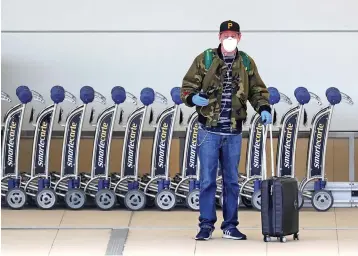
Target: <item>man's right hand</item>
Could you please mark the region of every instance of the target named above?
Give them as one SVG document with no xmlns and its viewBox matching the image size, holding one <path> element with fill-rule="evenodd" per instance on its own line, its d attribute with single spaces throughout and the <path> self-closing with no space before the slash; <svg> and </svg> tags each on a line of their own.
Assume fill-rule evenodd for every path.
<svg viewBox="0 0 358 256">
<path fill-rule="evenodd" d="M 200 106 L 207 106 L 209 104 L 209 100 L 203 97 L 202 97 L 198 94 L 197 94 L 192 97 L 192 101 L 195 105 Z"/>
</svg>

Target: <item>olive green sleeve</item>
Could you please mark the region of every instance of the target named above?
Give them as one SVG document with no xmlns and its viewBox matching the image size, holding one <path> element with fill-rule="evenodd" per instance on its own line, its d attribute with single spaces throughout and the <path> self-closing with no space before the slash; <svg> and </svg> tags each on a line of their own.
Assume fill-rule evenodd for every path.
<svg viewBox="0 0 358 256">
<path fill-rule="evenodd" d="M 196 105 L 192 102 L 192 98 L 195 94 L 199 93 L 202 87 L 203 75 L 201 69 L 201 55 L 197 56 L 199 57 L 196 57 L 183 79 L 181 90 L 181 98 L 184 104 L 190 107 L 192 107 Z"/>
<path fill-rule="evenodd" d="M 256 64 L 252 58 L 250 58 L 251 66 L 251 70 L 252 70 L 249 76 L 249 92 L 248 99 L 250 103 L 257 113 L 261 114 L 261 112 L 265 110 L 269 112 L 271 112 L 271 108 L 268 100 L 269 98 L 269 93 L 266 86 L 260 76 L 257 68 Z"/>
</svg>

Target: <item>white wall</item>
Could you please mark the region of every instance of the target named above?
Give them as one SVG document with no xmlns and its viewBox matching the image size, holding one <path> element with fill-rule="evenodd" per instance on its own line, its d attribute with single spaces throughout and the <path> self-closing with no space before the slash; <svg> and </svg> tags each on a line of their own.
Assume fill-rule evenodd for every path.
<svg viewBox="0 0 358 256">
<path fill-rule="evenodd" d="M 108 105 L 111 104 L 110 91 L 113 86 L 120 85 L 138 96 L 143 87 L 149 86 L 169 97 L 170 88 L 180 86 L 183 77 L 195 56 L 207 48 L 217 46 L 217 32 L 220 22 L 229 19 L 237 20 L 242 27 L 243 37 L 239 47 L 255 59 L 261 75 L 268 86 L 274 86 L 287 95 L 295 102 L 292 91 L 298 86 L 305 86 L 311 91 L 319 95 L 326 106 L 325 89 L 331 86 L 335 86 L 352 97 L 356 104 L 351 107 L 343 103 L 336 107 L 331 128 L 335 130 L 358 130 L 358 119 L 355 114 L 358 109 L 358 89 L 356 82 L 358 51 L 358 2 L 354 0 L 249 1 L 235 0 L 209 4 L 205 0 L 195 1 L 184 0 L 174 3 L 167 1 L 85 1 L 3 0 L 2 8 L 2 90 L 11 95 L 16 103 L 14 91 L 18 85 L 25 84 L 41 93 L 49 103 L 49 90 L 53 85 L 60 84 L 77 96 L 82 85 L 90 85 L 108 98 Z M 311 117 L 319 108 L 310 103 L 307 109 Z M 123 106 L 127 114 L 132 110 L 133 106 L 127 104 Z M 287 108 L 281 103 L 277 110 L 281 113 Z M 156 114 L 165 107 L 155 104 Z M 184 107 L 186 117 L 194 110 Z M 92 129 L 88 125 L 84 129 Z"/>
</svg>

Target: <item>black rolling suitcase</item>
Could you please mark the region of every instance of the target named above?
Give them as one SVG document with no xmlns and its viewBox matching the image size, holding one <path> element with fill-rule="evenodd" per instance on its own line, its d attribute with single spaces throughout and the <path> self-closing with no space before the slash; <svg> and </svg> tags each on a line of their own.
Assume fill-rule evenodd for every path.
<svg viewBox="0 0 358 256">
<path fill-rule="evenodd" d="M 296 179 L 288 177 L 274 177 L 263 181 L 262 180 L 261 193 L 261 211 L 262 233 L 264 236 L 264 241 L 269 242 L 273 236 L 280 239 L 280 242 L 286 242 L 286 236 L 293 235 L 294 240 L 298 240 L 299 224 L 298 192 L 298 185 Z"/>
</svg>

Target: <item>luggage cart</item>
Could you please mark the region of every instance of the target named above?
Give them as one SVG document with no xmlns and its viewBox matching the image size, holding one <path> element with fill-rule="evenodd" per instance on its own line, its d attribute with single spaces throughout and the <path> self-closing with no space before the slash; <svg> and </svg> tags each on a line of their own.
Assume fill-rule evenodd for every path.
<svg viewBox="0 0 358 256">
<path fill-rule="evenodd" d="M 266 148 L 267 128 L 263 125 L 260 114 L 255 114 L 252 118 L 251 122 L 251 126 L 249 130 L 249 134 L 248 145 L 246 155 L 246 176 L 242 177 L 240 188 L 239 199 L 247 201 L 251 199 L 251 204 L 247 202 L 243 203 L 249 207 L 253 207 L 258 210 L 260 210 L 260 198 L 261 200 L 260 189 L 261 181 L 266 179 L 267 173 L 266 166 L 264 165 L 263 158 L 266 153 Z M 291 100 L 287 96 L 282 93 L 279 93 L 277 89 L 273 87 L 269 87 L 268 90 L 270 95 L 269 100 L 271 106 L 273 118 L 275 123 L 275 113 L 274 106 L 280 102 L 284 102 L 290 105 L 292 104 Z"/>
<path fill-rule="evenodd" d="M 122 155 L 121 171 L 119 175 L 112 175 L 112 177 L 117 179 L 117 181 L 112 183 L 115 193 L 120 199 L 124 199 L 123 202 L 127 209 L 132 210 L 142 210 L 146 205 L 146 196 L 140 189 L 140 181 L 138 175 L 138 168 L 140 145 L 144 123 L 149 105 L 156 101 L 163 104 L 167 104 L 167 99 L 161 94 L 155 91 L 151 88 L 147 87 L 141 90 L 140 99 L 143 105 L 135 110 L 129 117 L 126 126 Z"/>
<path fill-rule="evenodd" d="M 176 195 L 171 189 L 171 181 L 169 175 L 169 167 L 172 135 L 174 130 L 175 122 L 179 107 L 182 102 L 180 98 L 180 87 L 175 87 L 171 90 L 171 94 L 174 105 L 164 110 L 159 116 L 155 126 L 156 128 L 152 151 L 151 172 L 149 177 L 150 179 L 144 188 L 144 194 L 149 197 L 155 198 L 155 205 L 162 210 L 172 210 L 176 205 Z"/>
<path fill-rule="evenodd" d="M 73 210 L 82 208 L 86 202 L 86 194 L 81 189 L 81 178 L 78 172 L 79 151 L 82 127 L 83 127 L 84 116 L 88 105 L 94 101 L 104 104 L 106 103 L 105 97 L 99 93 L 94 91 L 93 87 L 87 86 L 83 86 L 80 90 L 80 97 L 83 103 L 83 104 L 77 107 L 69 113 L 66 119 L 64 136 L 63 141 L 61 166 L 60 175 L 53 175 L 57 178 L 54 184 L 54 190 L 59 196 L 64 197 L 65 205 Z"/>
<path fill-rule="evenodd" d="M 281 122 L 277 147 L 277 155 L 276 168 L 278 177 L 288 177 L 295 178 L 295 164 L 296 146 L 297 138 L 302 117 L 302 112 L 306 115 L 304 108 L 305 105 L 309 103 L 311 99 L 314 99 L 316 103 L 320 106 L 322 103 L 319 97 L 315 94 L 308 91 L 305 87 L 300 87 L 295 90 L 295 95 L 298 105 L 290 109 L 282 118 Z M 298 204 L 299 210 L 303 205 L 303 199 L 299 190 Z M 304 123 L 306 126 L 306 122 L 304 119 Z"/>
<path fill-rule="evenodd" d="M 194 211 L 198 211 L 199 209 L 200 180 L 198 169 L 199 171 L 198 164 L 199 166 L 198 159 L 197 145 L 198 133 L 199 129 L 198 116 L 197 112 L 195 112 L 188 118 L 188 125 L 186 129 L 185 145 L 183 155 L 183 160 L 181 173 L 178 179 L 179 180 L 176 184 L 174 180 L 171 184 L 175 187 L 174 193 L 178 197 L 184 198 L 186 202 L 186 206 L 190 209 Z"/>
<path fill-rule="evenodd" d="M 32 200 L 34 199 L 37 206 L 42 209 L 51 209 L 56 205 L 57 199 L 57 195 L 56 191 L 51 189 L 55 183 L 56 179 L 56 175 L 49 173 L 49 161 L 51 140 L 54 122 L 58 106 L 61 103 L 65 100 L 75 104 L 76 100 L 75 96 L 65 90 L 62 86 L 57 85 L 51 88 L 50 96 L 53 102 L 54 103 L 40 112 L 34 125 L 36 128 L 34 138 L 33 146 L 31 170 L 30 174 L 25 174 L 26 180 L 24 183 L 25 190 Z M 48 180 L 50 181 L 50 185 L 44 188 L 44 183 Z"/>
<path fill-rule="evenodd" d="M 35 204 L 42 209 L 52 209 L 56 204 L 57 200 L 57 196 L 55 191 L 51 189 L 54 181 L 49 173 L 49 161 L 51 138 L 57 107 L 59 103 L 66 99 L 72 103 L 76 103 L 76 99 L 71 93 L 67 92 L 60 86 L 54 86 L 51 90 L 51 98 L 54 103 L 41 111 L 38 115 L 35 124 L 35 131 L 33 144 L 31 169 L 30 174 L 25 174 L 26 182 L 24 179 L 24 189 L 27 195 L 32 199 L 31 202 L 35 199 Z"/>
<path fill-rule="evenodd" d="M 308 156 L 307 163 L 307 175 L 300 184 L 299 189 L 301 191 L 301 195 L 306 198 L 311 199 L 312 206 L 318 211 L 327 211 L 334 205 L 334 198 L 331 192 L 326 189 L 327 179 L 325 173 L 325 160 L 326 148 L 331 120 L 333 112 L 334 106 L 344 101 L 350 105 L 354 104 L 351 98 L 347 94 L 340 92 L 336 87 L 331 87 L 326 90 L 326 96 L 330 105 L 322 109 L 316 114 L 312 120 L 312 125 L 310 135 Z M 314 184 L 314 191 L 305 190 L 306 186 L 313 181 Z"/>
<path fill-rule="evenodd" d="M 20 209 L 24 207 L 27 201 L 27 196 L 25 191 L 22 187 L 22 177 L 19 172 L 19 146 L 21 134 L 21 130 L 25 112 L 27 104 L 34 100 L 43 104 L 44 102 L 43 97 L 35 91 L 31 90 L 26 86 L 19 86 L 16 90 L 16 94 L 21 103 L 11 108 L 5 115 L 4 135 L 4 140 L 2 145 L 1 184 L 1 195 L 5 196 L 5 200 L 8 206 L 12 209 Z"/>
<path fill-rule="evenodd" d="M 86 178 L 81 181 L 84 185 L 84 192 L 94 198 L 97 207 L 102 210 L 110 210 L 117 204 L 117 198 L 115 194 L 111 189 L 111 177 L 109 177 L 109 161 L 112 138 L 113 131 L 118 111 L 119 105 L 126 101 L 127 101 L 133 104 L 137 104 L 137 98 L 129 92 L 126 92 L 124 88 L 116 85 L 111 91 L 112 98 L 114 105 L 105 109 L 98 117 L 96 124 L 96 128 L 92 158 L 92 167 L 90 175 L 84 174 L 82 175 Z M 122 120 L 123 111 L 120 111 L 119 125 Z"/>
</svg>

